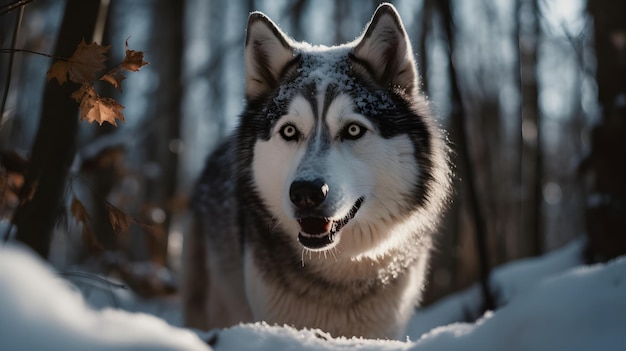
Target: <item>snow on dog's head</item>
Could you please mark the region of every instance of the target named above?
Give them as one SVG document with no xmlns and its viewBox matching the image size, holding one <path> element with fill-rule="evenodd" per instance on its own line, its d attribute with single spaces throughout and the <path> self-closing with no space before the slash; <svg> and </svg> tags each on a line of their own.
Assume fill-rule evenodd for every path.
<svg viewBox="0 0 626 351">
<path fill-rule="evenodd" d="M 245 181 L 253 194 L 267 206 L 276 226 L 296 245 L 312 251 L 321 251 L 336 248 L 333 253 L 352 257 L 396 244 L 424 226 L 433 226 L 446 196 L 439 196 L 435 190 L 444 187 L 442 194 L 447 194 L 448 180 L 445 151 L 439 132 L 433 125 L 425 99 L 417 92 L 418 81 L 412 49 L 399 16 L 392 6 L 384 4 L 379 7 L 362 35 L 353 42 L 333 47 L 316 46 L 296 42 L 283 33 L 269 18 L 258 12 L 250 14 L 245 48 L 247 109 L 241 118 L 249 119 L 239 131 L 239 137 L 245 146 L 239 150 L 242 160 L 251 164 L 253 173 Z"/>
</svg>

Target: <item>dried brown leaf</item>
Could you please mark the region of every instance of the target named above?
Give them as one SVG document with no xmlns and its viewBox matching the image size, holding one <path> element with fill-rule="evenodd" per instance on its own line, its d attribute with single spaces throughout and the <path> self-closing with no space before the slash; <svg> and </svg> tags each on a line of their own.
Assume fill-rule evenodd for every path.
<svg viewBox="0 0 626 351">
<path fill-rule="evenodd" d="M 47 73 L 47 77 L 48 81 L 56 78 L 59 84 L 63 84 L 67 81 L 67 77 L 68 73 L 72 66 L 72 63 L 63 60 L 59 60 L 54 63 L 50 68 Z"/>
<path fill-rule="evenodd" d="M 23 176 L 20 174 L 8 172 L 0 166 L 0 218 L 9 218 L 12 212 L 19 204 L 19 199 L 18 195 L 21 184 L 19 186 L 15 186 L 16 180 L 12 179 L 16 177 L 18 178 L 17 182 L 23 182 Z"/>
<path fill-rule="evenodd" d="M 102 46 L 94 42 L 90 44 L 86 44 L 84 39 L 78 44 L 77 48 L 70 58 L 66 61 L 61 60 L 56 62 L 52 66 L 48 72 L 47 76 L 49 80 L 56 78 L 59 84 L 63 84 L 67 79 L 80 84 L 91 83 L 98 78 L 98 72 L 105 68 L 104 62 L 107 59 L 105 53 L 109 51 L 110 46 Z"/>
<path fill-rule="evenodd" d="M 72 65 L 68 73 L 71 81 L 82 84 L 92 82 L 96 80 L 98 76 L 98 72 L 105 68 L 104 62 L 107 59 L 105 53 L 109 51 L 110 46 L 102 46 L 94 42 L 90 44 L 85 44 L 84 39 L 79 45 L 69 61 Z"/>
<path fill-rule="evenodd" d="M 86 120 L 90 123 L 97 122 L 101 125 L 106 121 L 114 126 L 117 126 L 116 120 L 125 121 L 125 119 L 122 110 L 124 106 L 118 103 L 115 99 L 99 96 L 91 86 L 83 96 L 80 105 L 81 114 L 80 119 L 81 121 Z"/>
<path fill-rule="evenodd" d="M 124 69 L 131 71 L 137 71 L 143 66 L 149 64 L 149 63 L 143 60 L 144 53 L 140 51 L 130 50 L 128 46 L 128 40 L 126 40 L 126 55 L 124 60 L 120 66 Z"/>
<path fill-rule="evenodd" d="M 117 235 L 119 234 L 127 232 L 129 228 L 130 216 L 128 215 L 118 208 L 110 204 L 107 205 L 109 219 L 111 226 Z"/>
<path fill-rule="evenodd" d="M 8 192 L 13 190 L 9 187 L 8 173 L 4 170 L 4 169 L 0 168 L 0 202 Z"/>
<path fill-rule="evenodd" d="M 82 223 L 85 228 L 89 224 L 90 220 L 91 220 L 87 210 L 80 200 L 73 196 L 72 202 L 70 206 L 70 211 L 76 220 L 77 223 Z"/>
<path fill-rule="evenodd" d="M 83 243 L 88 251 L 92 253 L 100 253 L 104 251 L 103 247 L 97 238 L 91 227 L 91 219 L 89 214 L 86 208 L 80 200 L 74 196 L 71 203 L 70 207 L 70 211 L 74 217 L 77 223 L 82 224 L 82 239 Z"/>
<path fill-rule="evenodd" d="M 22 174 L 26 171 L 29 161 L 17 152 L 8 150 L 0 150 L 0 167 L 4 168 L 9 172 L 14 172 Z"/>
<path fill-rule="evenodd" d="M 32 184 L 30 184 L 28 188 L 24 188 L 26 190 L 20 189 L 20 204 L 22 205 L 28 202 L 32 201 L 38 189 L 38 181 L 36 181 Z"/>
<path fill-rule="evenodd" d="M 126 78 L 122 73 L 121 69 L 119 67 L 115 67 L 110 71 L 103 75 L 103 76 L 99 79 L 107 82 L 119 90 L 122 91 L 122 86 L 121 88 L 122 81 Z"/>
<path fill-rule="evenodd" d="M 20 173 L 12 172 L 8 172 L 8 183 L 10 187 L 16 191 L 16 192 L 20 190 L 24 184 L 25 180 L 24 174 Z"/>
<path fill-rule="evenodd" d="M 114 145 L 102 149 L 99 153 L 92 157 L 84 160 L 81 166 L 81 171 L 91 172 L 96 171 L 100 171 L 108 169 L 113 169 L 121 173 L 120 169 L 123 163 L 125 152 L 125 147 L 118 145 Z"/>
<path fill-rule="evenodd" d="M 94 114 L 94 118 L 99 118 L 98 122 L 101 126 L 103 122 L 107 122 L 113 125 L 113 126 L 117 126 L 116 120 L 125 122 L 125 118 L 122 111 L 125 107 L 112 98 L 104 97 L 97 100 L 97 103 L 94 107 L 91 112 L 93 113 L 97 108 L 97 114 Z"/>
<path fill-rule="evenodd" d="M 104 252 L 104 248 L 97 238 L 95 234 L 91 228 L 89 224 L 83 223 L 82 234 L 82 241 L 88 251 L 93 254 L 98 254 Z"/>
<path fill-rule="evenodd" d="M 82 103 L 84 100 L 85 95 L 93 96 L 97 96 L 97 94 L 91 84 L 83 84 L 80 88 L 73 92 L 70 97 L 77 102 Z"/>
</svg>

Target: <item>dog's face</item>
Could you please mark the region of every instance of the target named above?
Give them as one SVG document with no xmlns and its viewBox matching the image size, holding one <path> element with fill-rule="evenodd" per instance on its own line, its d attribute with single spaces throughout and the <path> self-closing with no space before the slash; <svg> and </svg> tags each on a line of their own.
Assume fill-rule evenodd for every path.
<svg viewBox="0 0 626 351">
<path fill-rule="evenodd" d="M 253 171 L 259 193 L 286 233 L 291 233 L 306 248 L 312 250 L 323 250 L 331 248 L 342 240 L 354 241 L 351 246 L 375 245 L 380 238 L 372 237 L 377 231 L 375 225 L 395 214 L 402 213 L 402 199 L 409 197 L 417 179 L 417 166 L 413 152 L 413 145 L 406 134 L 384 139 L 376 124 L 369 118 L 358 112 L 353 99 L 345 94 L 334 96 L 322 94 L 307 98 L 299 92 L 288 104 L 286 112 L 277 119 L 270 130 L 269 139 L 257 142 L 254 151 Z M 352 233 L 354 240 L 349 240 L 343 233 Z"/>
<path fill-rule="evenodd" d="M 380 6 L 362 36 L 351 43 L 335 47 L 314 47 L 288 39 L 265 15 L 254 13 L 250 16 L 246 42 L 248 116 L 242 117 L 255 119 L 256 134 L 251 155 L 253 189 L 266 206 L 282 232 L 306 249 L 314 251 L 328 250 L 337 247 L 339 253 L 353 255 L 365 252 L 381 244 L 392 231 L 389 227 L 418 205 L 423 195 L 423 169 L 430 168 L 427 155 L 430 151 L 429 130 L 415 110 L 413 100 L 416 95 L 417 77 L 410 44 L 398 15 L 391 6 Z"/>
</svg>

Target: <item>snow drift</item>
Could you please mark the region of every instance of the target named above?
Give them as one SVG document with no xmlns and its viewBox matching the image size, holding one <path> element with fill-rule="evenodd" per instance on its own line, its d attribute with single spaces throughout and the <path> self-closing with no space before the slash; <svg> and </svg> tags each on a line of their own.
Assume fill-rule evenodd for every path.
<svg viewBox="0 0 626 351">
<path fill-rule="evenodd" d="M 421 336 L 413 334 L 419 330 L 414 322 L 406 341 L 375 340 L 336 338 L 318 330 L 299 331 L 289 327 L 271 326 L 261 323 L 240 325 L 227 329 L 198 333 L 169 325 L 163 320 L 151 315 L 107 308 L 98 310 L 88 304 L 79 291 L 27 249 L 14 244 L 0 246 L 0 350 L 210 350 L 208 339 L 215 350 L 506 350 L 626 350 L 626 258 L 617 259 L 607 264 L 576 267 L 562 274 L 542 279 L 569 266 L 572 262 L 565 258 L 566 254 L 550 259 L 529 260 L 500 269 L 494 279 L 505 292 L 506 305 L 494 312 L 488 312 L 475 323 L 453 323 L 435 328 Z M 435 309 L 417 315 L 417 319 L 437 318 Z M 447 299 L 443 304 L 454 305 L 463 295 Z M 543 281 L 534 285 L 534 279 Z"/>
</svg>

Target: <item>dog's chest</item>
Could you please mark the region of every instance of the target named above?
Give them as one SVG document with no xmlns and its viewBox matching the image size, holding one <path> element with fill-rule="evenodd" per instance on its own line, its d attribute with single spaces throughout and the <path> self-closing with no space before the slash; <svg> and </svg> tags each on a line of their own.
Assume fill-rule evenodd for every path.
<svg viewBox="0 0 626 351">
<path fill-rule="evenodd" d="M 286 324 L 298 328 L 318 328 L 335 336 L 362 336 L 368 338 L 398 338 L 403 331 L 414 309 L 419 293 L 420 281 L 418 272 L 411 269 L 392 284 L 380 286 L 365 297 L 337 304 L 332 302 L 344 299 L 352 292 L 329 289 L 320 294 L 308 294 L 304 296 L 289 290 L 265 277 L 267 272 L 261 272 L 250 253 L 245 259 L 246 295 L 255 320 L 280 325 Z"/>
</svg>

